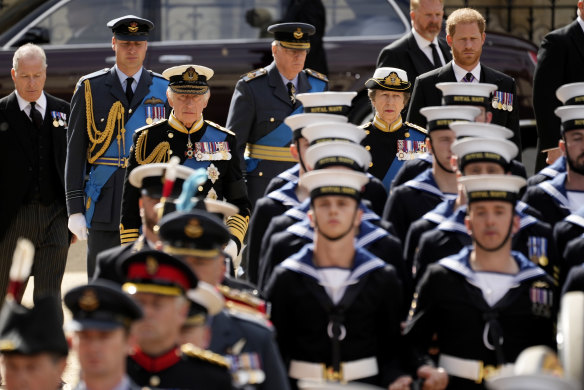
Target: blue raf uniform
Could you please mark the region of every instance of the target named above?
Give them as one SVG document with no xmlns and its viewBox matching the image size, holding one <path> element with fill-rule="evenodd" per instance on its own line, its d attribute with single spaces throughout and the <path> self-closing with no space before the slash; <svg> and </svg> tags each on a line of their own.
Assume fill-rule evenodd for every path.
<svg viewBox="0 0 584 390">
<path fill-rule="evenodd" d="M 69 216 L 80 213 L 85 215 L 86 224 L 89 229 L 88 256 L 88 275 L 92 275 L 95 264 L 95 257 L 100 251 L 119 244 L 119 231 L 121 204 L 124 177 L 132 143 L 132 137 L 135 130 L 165 115 L 167 81 L 160 75 L 142 68 L 140 76 L 130 101 L 122 86 L 124 76 L 117 66 L 110 69 L 104 69 L 82 77 L 78 83 L 71 104 L 71 114 L 69 124 L 67 158 L 65 171 L 67 208 Z M 144 19 L 128 16 L 108 23 L 117 39 L 131 41 L 146 40 L 149 31 L 153 26 L 151 22 Z M 87 171 L 90 179 L 85 180 Z M 136 32 L 127 31 L 136 28 Z"/>
<path fill-rule="evenodd" d="M 295 79 L 285 82 L 274 61 L 268 66 L 248 73 L 237 82 L 231 102 L 226 127 L 236 133 L 238 145 L 237 150 L 242 163 L 242 170 L 246 176 L 249 197 L 253 206 L 257 199 L 261 197 L 271 178 L 292 166 L 295 162 L 290 153 L 289 148 L 292 132 L 283 120 L 288 116 L 302 112 L 302 103 L 295 98 L 295 93 L 322 92 L 328 88 L 327 76 L 308 69 L 299 72 Z M 275 38 L 280 48 L 306 50 L 310 47 L 308 36 L 314 32 L 314 26 L 300 23 L 285 23 L 272 26 L 268 29 L 275 33 Z M 287 82 L 293 82 L 289 91 Z"/>
</svg>

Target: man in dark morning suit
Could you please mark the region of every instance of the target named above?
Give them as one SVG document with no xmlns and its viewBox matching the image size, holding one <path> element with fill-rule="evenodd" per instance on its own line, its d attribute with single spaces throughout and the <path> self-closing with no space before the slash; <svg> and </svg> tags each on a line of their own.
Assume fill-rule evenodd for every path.
<svg viewBox="0 0 584 390">
<path fill-rule="evenodd" d="M 384 67 L 394 67 L 405 70 L 409 80 L 413 82 L 419 75 L 440 67 L 449 62 L 452 58 L 449 47 L 445 40 L 437 38 L 441 29 L 444 12 L 443 0 L 411 0 L 410 5 L 410 18 L 413 26 L 410 32 L 382 49 L 377 60 L 377 68 Z"/>
<path fill-rule="evenodd" d="M 324 75 L 309 69 L 304 69 L 304 63 L 307 53 L 310 48 L 309 36 L 316 32 L 313 25 L 302 23 L 281 23 L 269 27 L 268 31 L 274 34 L 274 40 L 271 48 L 274 61 L 266 67 L 249 72 L 240 79 L 236 85 L 232 98 L 226 123 L 226 127 L 237 135 L 237 151 L 241 164 L 241 169 L 246 178 L 248 196 L 254 208 L 257 199 L 262 197 L 270 179 L 294 165 L 295 161 L 290 153 L 289 145 L 292 141 L 291 130 L 283 121 L 287 116 L 302 112 L 302 103 L 294 97 L 297 93 L 320 92 L 328 90 L 328 79 Z"/>
<path fill-rule="evenodd" d="M 0 287 L 0 307 L 4 301 L 14 251 L 19 237 L 25 237 L 35 245 L 35 255 L 32 273 L 35 277 L 34 302 L 46 294 L 60 297 L 60 290 L 66 262 L 70 238 L 67 226 L 67 215 L 65 205 L 64 171 L 65 167 L 67 122 L 69 113 L 69 103 L 43 92 L 46 78 L 46 57 L 42 48 L 28 43 L 14 52 L 12 76 L 16 90 L 0 100 L 0 179 L 4 187 L 0 194 Z"/>
<path fill-rule="evenodd" d="M 547 34 L 542 41 L 538 53 L 533 85 L 533 106 L 536 120 L 538 139 L 538 149 L 536 164 L 536 171 L 545 168 L 546 156 L 551 163 L 562 154 L 557 148 L 560 137 L 560 123 L 553 111 L 562 104 L 556 96 L 556 89 L 565 84 L 584 81 L 584 74 L 582 70 L 584 66 L 584 21 L 584 0 L 579 0 L 577 5 L 578 9 L 578 17 L 570 24 Z M 547 154 L 541 152 L 549 150 Z"/>
<path fill-rule="evenodd" d="M 165 109 L 167 81 L 159 75 L 143 68 L 143 62 L 146 54 L 148 33 L 154 27 L 150 21 L 131 15 L 109 21 L 107 26 L 113 30 L 112 47 L 115 53 L 116 63 L 111 69 L 104 69 L 82 77 L 78 83 L 72 99 L 70 127 L 68 133 L 66 172 L 66 193 L 69 228 L 79 239 L 88 239 L 87 269 L 90 279 L 94 271 L 96 255 L 103 250 L 120 245 L 120 216 L 124 178 L 134 131 L 146 124 L 165 117 Z M 89 179 L 85 180 L 88 171 Z"/>
<path fill-rule="evenodd" d="M 453 60 L 444 66 L 419 76 L 415 82 L 406 121 L 425 127 L 426 119 L 418 111 L 424 107 L 441 105 L 442 95 L 435 85 L 442 82 L 464 82 L 489 83 L 498 85 L 498 90 L 493 93 L 492 107 L 494 108 L 491 122 L 511 129 L 515 133 L 511 140 L 521 149 L 518 109 L 516 107 L 516 85 L 514 79 L 479 62 L 485 38 L 485 21 L 481 14 L 474 10 L 466 8 L 455 10 L 447 19 L 447 41 L 452 50 Z"/>
</svg>

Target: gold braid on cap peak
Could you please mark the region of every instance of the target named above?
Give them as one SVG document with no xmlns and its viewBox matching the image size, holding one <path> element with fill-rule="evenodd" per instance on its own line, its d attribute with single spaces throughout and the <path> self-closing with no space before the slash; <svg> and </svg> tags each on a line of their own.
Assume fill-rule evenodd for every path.
<svg viewBox="0 0 584 390">
<path fill-rule="evenodd" d="M 120 101 L 116 101 L 112 106 L 109 112 L 105 129 L 101 132 L 96 128 L 93 110 L 93 103 L 90 82 L 88 79 L 84 81 L 84 86 L 86 105 L 86 117 L 88 137 L 91 144 L 87 151 L 87 161 L 92 164 L 103 155 L 110 145 L 117 124 L 118 133 L 116 137 L 118 144 L 118 155 L 124 158 L 125 144 L 125 138 L 124 115 L 125 109 Z M 93 153 L 95 148 L 101 143 L 104 143 L 97 152 Z"/>
<path fill-rule="evenodd" d="M 147 142 L 148 130 L 143 130 L 139 136 L 136 142 L 135 155 L 137 161 L 139 165 L 154 163 L 167 162 L 169 159 L 168 151 L 170 150 L 170 144 L 166 141 L 160 142 L 146 158 L 146 146 Z"/>
</svg>

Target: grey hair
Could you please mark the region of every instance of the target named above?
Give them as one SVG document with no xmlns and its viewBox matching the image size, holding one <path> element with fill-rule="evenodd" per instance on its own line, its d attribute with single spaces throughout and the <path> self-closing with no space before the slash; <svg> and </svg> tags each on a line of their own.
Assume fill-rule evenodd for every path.
<svg viewBox="0 0 584 390">
<path fill-rule="evenodd" d="M 31 43 L 27 43 L 16 50 L 13 57 L 13 68 L 16 72 L 18 69 L 18 65 L 20 60 L 27 57 L 36 57 L 42 60 L 43 69 L 47 69 L 46 55 L 43 49 L 39 46 Z"/>
</svg>

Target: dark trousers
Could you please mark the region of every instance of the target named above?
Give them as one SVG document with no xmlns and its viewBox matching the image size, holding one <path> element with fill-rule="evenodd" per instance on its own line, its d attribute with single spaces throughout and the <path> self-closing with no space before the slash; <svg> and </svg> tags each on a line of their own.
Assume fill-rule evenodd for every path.
<svg viewBox="0 0 584 390">
<path fill-rule="evenodd" d="M 96 258 L 99 253 L 110 248 L 121 245 L 120 240 L 120 234 L 119 230 L 111 231 L 97 230 L 89 227 L 88 232 L 87 262 L 88 281 L 92 279 L 96 266 Z"/>
<path fill-rule="evenodd" d="M 66 264 L 69 246 L 69 233 L 67 225 L 67 215 L 65 205 L 55 202 L 50 205 L 45 206 L 37 202 L 32 203 L 21 206 L 16 216 L 11 222 L 6 234 L 0 241 L 0 294 L 1 298 L 0 305 L 3 304 L 9 280 L 9 273 L 16 244 L 19 237 L 27 238 L 32 242 L 35 248 L 34 262 L 31 274 L 34 278 L 34 287 L 33 298 L 35 302 L 40 298 L 47 295 L 57 296 L 60 300 L 61 286 Z"/>
</svg>

